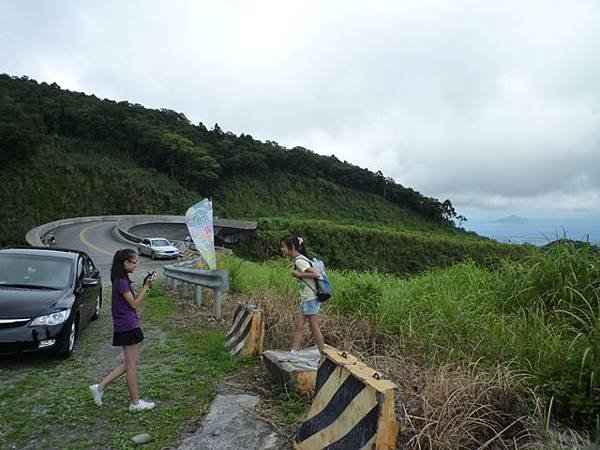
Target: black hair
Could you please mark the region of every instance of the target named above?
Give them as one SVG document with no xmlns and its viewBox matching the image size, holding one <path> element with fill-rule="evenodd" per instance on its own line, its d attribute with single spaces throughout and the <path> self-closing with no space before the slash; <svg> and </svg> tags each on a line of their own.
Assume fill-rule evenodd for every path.
<svg viewBox="0 0 600 450">
<path fill-rule="evenodd" d="M 122 278 L 130 278 L 124 268 L 124 262 L 127 260 L 131 261 L 138 257 L 139 257 L 136 251 L 132 249 L 120 249 L 115 252 L 112 263 L 111 272 L 111 282 L 113 282 L 117 279 Z"/>
<path fill-rule="evenodd" d="M 295 249 L 301 254 L 310 259 L 305 245 L 304 239 L 299 236 L 295 234 L 291 234 L 283 237 L 281 241 L 286 247 L 286 248 L 290 250 Z"/>
</svg>

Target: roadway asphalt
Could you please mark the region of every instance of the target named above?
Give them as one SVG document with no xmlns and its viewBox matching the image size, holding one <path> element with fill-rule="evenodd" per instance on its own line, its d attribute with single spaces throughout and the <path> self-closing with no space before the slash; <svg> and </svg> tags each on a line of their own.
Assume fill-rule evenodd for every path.
<svg viewBox="0 0 600 450">
<path fill-rule="evenodd" d="M 75 249 L 85 251 L 92 259 L 101 272 L 103 285 L 110 285 L 110 270 L 112 262 L 112 258 L 117 249 L 128 248 L 137 249 L 132 245 L 123 243 L 115 238 L 112 231 L 117 221 L 109 222 L 104 221 L 102 222 L 92 222 L 69 225 L 55 230 L 56 243 L 56 247 Z M 177 260 L 168 260 L 154 261 L 148 257 L 140 257 L 140 263 L 133 277 L 134 281 L 141 281 L 149 271 L 155 270 L 159 276 L 162 275 L 162 267 L 166 264 L 175 262 Z"/>
</svg>

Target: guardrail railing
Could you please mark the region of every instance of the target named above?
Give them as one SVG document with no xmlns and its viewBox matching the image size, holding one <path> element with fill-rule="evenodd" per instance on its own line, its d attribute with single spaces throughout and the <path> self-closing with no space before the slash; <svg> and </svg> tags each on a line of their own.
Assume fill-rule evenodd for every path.
<svg viewBox="0 0 600 450">
<path fill-rule="evenodd" d="M 198 305 L 201 305 L 202 295 L 202 288 L 209 288 L 214 290 L 215 294 L 215 298 L 213 306 L 213 315 L 217 320 L 221 320 L 222 316 L 221 305 L 221 293 L 229 290 L 229 274 L 228 270 L 216 270 L 212 271 L 199 269 L 194 268 L 197 260 L 190 260 L 164 266 L 164 275 L 170 279 L 174 289 L 177 285 L 178 280 L 184 284 L 184 297 L 187 293 L 188 286 L 195 286 L 195 300 Z"/>
</svg>

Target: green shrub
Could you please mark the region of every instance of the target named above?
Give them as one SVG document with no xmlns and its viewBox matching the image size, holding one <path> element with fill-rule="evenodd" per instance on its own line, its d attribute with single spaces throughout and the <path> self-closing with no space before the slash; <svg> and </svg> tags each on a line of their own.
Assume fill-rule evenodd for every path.
<svg viewBox="0 0 600 450">
<path fill-rule="evenodd" d="M 491 266 L 501 257 L 518 258 L 530 252 L 530 247 L 501 244 L 491 240 L 464 235 L 455 235 L 439 232 L 347 225 L 321 220 L 281 219 L 266 218 L 259 221 L 258 239 L 254 241 L 246 241 L 238 251 L 241 256 L 256 260 L 263 260 L 279 255 L 280 238 L 289 233 L 297 233 L 306 238 L 309 250 L 318 249 L 318 256 L 322 257 L 329 267 L 341 269 L 374 270 L 401 275 L 418 273 L 436 267 L 447 267 L 462 261 L 473 260 L 480 264 Z"/>
</svg>

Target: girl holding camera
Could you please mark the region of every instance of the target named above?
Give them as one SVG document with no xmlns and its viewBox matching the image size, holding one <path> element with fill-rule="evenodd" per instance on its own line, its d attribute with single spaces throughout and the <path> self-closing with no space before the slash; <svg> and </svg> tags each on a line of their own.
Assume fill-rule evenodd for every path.
<svg viewBox="0 0 600 450">
<path fill-rule="evenodd" d="M 96 405 L 101 405 L 103 393 L 107 386 L 125 373 L 131 401 L 129 411 L 138 411 L 154 409 L 155 403 L 139 399 L 137 391 L 137 371 L 139 359 L 139 344 L 144 338 L 140 325 L 137 310 L 155 279 L 155 273 L 146 278 L 141 290 L 136 294 L 133 289 L 131 280 L 129 276 L 136 270 L 139 260 L 139 255 L 134 249 L 121 249 L 116 252 L 113 258 L 111 270 L 112 292 L 112 303 L 111 307 L 113 326 L 113 346 L 122 346 L 126 362 L 120 364 L 114 369 L 99 383 L 89 387 Z"/>
</svg>

